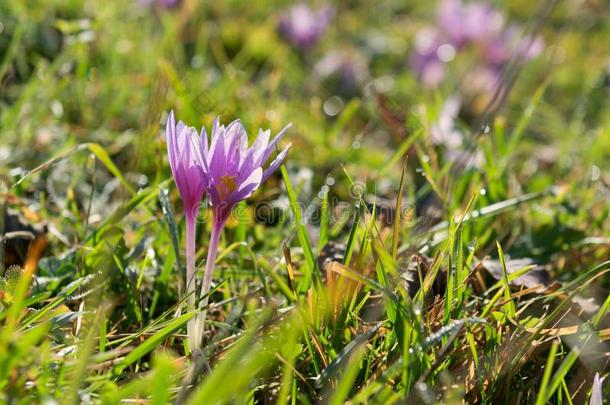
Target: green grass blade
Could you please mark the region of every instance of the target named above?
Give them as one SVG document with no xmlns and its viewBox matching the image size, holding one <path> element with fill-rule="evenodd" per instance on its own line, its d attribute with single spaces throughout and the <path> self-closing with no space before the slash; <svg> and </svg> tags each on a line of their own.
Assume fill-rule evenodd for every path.
<svg viewBox="0 0 610 405">
<path fill-rule="evenodd" d="M 306 272 L 305 279 L 303 283 L 305 289 L 308 289 L 313 277 L 316 268 L 315 261 L 309 238 L 303 219 L 302 211 L 300 206 L 293 186 L 287 171 L 283 165 L 280 170 L 282 175 L 288 196 L 292 212 L 294 217 L 298 240 L 304 252 L 305 258 L 305 266 Z"/>
<path fill-rule="evenodd" d="M 551 346 L 544 371 L 543 377 L 538 390 L 538 394 L 536 402 L 536 405 L 543 405 L 547 402 L 547 398 L 549 389 L 548 385 L 551 375 L 555 358 L 559 345 L 559 341 L 554 341 Z"/>
<path fill-rule="evenodd" d="M 125 368 L 156 348 L 159 344 L 162 341 L 175 330 L 185 324 L 196 315 L 196 312 L 189 312 L 169 322 L 161 329 L 138 346 L 116 365 L 116 369 L 118 373 L 121 373 Z"/>
<path fill-rule="evenodd" d="M 86 145 L 92 154 L 93 153 L 104 165 L 123 185 L 133 196 L 136 192 L 130 184 L 126 180 L 121 172 L 114 163 L 106 151 L 101 145 L 94 143 L 90 143 Z"/>
<path fill-rule="evenodd" d="M 499 242 L 496 242 L 500 261 L 502 266 L 502 283 L 504 291 L 504 296 L 506 301 L 505 308 L 507 314 L 511 319 L 515 319 L 516 308 L 511 296 L 511 292 L 509 283 L 508 272 L 506 266 L 504 255 L 502 248 Z"/>
</svg>

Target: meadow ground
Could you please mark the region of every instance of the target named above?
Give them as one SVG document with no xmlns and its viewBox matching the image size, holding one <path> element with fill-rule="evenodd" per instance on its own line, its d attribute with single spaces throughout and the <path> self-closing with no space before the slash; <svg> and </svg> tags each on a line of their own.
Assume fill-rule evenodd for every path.
<svg viewBox="0 0 610 405">
<path fill-rule="evenodd" d="M 294 4 L 287 1 L 107 0 L 22 0 L 0 2 L 0 402 L 10 404 L 118 403 L 191 404 L 236 403 L 351 403 L 608 404 L 610 386 L 603 380 L 610 368 L 610 6 L 606 0 L 415 1 L 359 0 Z M 204 296 L 186 286 L 185 206 L 170 172 L 165 130 L 170 109 L 185 124 L 210 131 L 216 116 L 225 124 L 239 118 L 253 141 L 260 127 L 275 133 L 293 124 L 271 152 L 270 161 L 291 142 L 286 160 L 252 195 L 237 204 L 222 231 L 210 292 Z M 199 281 L 203 278 L 213 221 L 209 202 L 236 190 L 236 176 L 219 176 L 197 212 L 194 260 Z M 208 311 L 200 349 L 189 335 L 204 310 Z"/>
</svg>

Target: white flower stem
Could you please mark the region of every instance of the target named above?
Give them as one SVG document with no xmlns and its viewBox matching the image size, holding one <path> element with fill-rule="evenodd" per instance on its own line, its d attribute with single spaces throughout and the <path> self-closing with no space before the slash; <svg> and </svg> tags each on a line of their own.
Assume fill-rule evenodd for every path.
<svg viewBox="0 0 610 405">
<path fill-rule="evenodd" d="M 214 221 L 212 227 L 205 269 L 204 274 L 204 278 L 201 287 L 199 306 L 200 309 L 207 307 L 209 300 L 208 294 L 211 288 L 212 277 L 215 266 L 215 263 L 218 250 L 218 246 L 224 225 L 224 222 L 220 222 Z M 196 332 L 200 339 L 202 339 L 204 330 L 204 325 L 207 314 L 207 310 L 204 310 L 198 314 L 196 318 Z"/>
<path fill-rule="evenodd" d="M 185 219 L 186 223 L 186 287 L 187 301 L 189 310 L 194 310 L 196 301 L 196 283 L 195 279 L 196 271 L 195 259 L 196 241 L 196 217 L 187 214 Z M 187 324 L 187 332 L 189 347 L 190 351 L 200 348 L 201 344 L 201 335 L 197 333 L 196 324 L 197 326 L 196 318 L 191 318 Z"/>
</svg>

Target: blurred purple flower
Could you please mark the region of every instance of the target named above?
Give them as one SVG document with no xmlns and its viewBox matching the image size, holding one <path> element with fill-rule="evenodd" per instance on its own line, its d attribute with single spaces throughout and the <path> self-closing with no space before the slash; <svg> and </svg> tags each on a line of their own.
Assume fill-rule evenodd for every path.
<svg viewBox="0 0 610 405">
<path fill-rule="evenodd" d="M 183 0 L 139 0 L 139 4 L 142 6 L 158 6 L 162 8 L 168 9 L 177 7 L 181 2 Z"/>
<path fill-rule="evenodd" d="M 499 34 L 488 41 L 485 47 L 484 54 L 486 62 L 497 65 L 502 65 L 508 61 L 514 53 L 525 62 L 541 54 L 544 48 L 544 43 L 540 37 L 522 36 L 522 31 L 519 27 L 512 25 Z"/>
<path fill-rule="evenodd" d="M 337 91 L 342 94 L 351 95 L 355 93 L 361 83 L 369 76 L 367 59 L 363 55 L 354 51 L 332 51 L 317 62 L 314 68 L 314 73 L 322 79 L 332 78 L 337 80 Z"/>
<path fill-rule="evenodd" d="M 464 75 L 462 82 L 464 93 L 470 96 L 475 97 L 482 94 L 491 93 L 496 89 L 499 84 L 502 77 L 502 71 L 503 65 L 481 64 L 482 65 L 475 66 Z"/>
<path fill-rule="evenodd" d="M 504 23 L 502 15 L 490 5 L 481 3 L 473 3 L 463 4 L 461 0 L 442 0 L 439 4 L 437 15 L 438 26 L 443 30 L 451 44 L 458 48 L 463 46 L 468 42 L 484 42 L 488 39 L 500 33 Z"/>
<path fill-rule="evenodd" d="M 418 33 L 415 38 L 414 50 L 411 55 L 410 64 L 424 85 L 430 87 L 436 87 L 442 82 L 445 76 L 445 65 L 452 60 L 459 51 L 467 47 L 475 47 L 483 57 L 483 69 L 478 69 L 486 74 L 477 82 L 488 81 L 480 87 L 493 88 L 505 64 L 514 53 L 524 62 L 535 57 L 543 51 L 544 45 L 541 39 L 523 36 L 520 28 L 516 26 L 505 27 L 504 16 L 490 5 L 476 2 L 464 4 L 461 0 L 440 0 L 437 14 L 437 22 L 438 28 L 425 28 Z"/>
<path fill-rule="evenodd" d="M 304 3 L 300 3 L 293 6 L 283 14 L 280 20 L 279 29 L 283 36 L 291 43 L 295 46 L 301 48 L 307 48 L 316 44 L 324 33 L 328 25 L 333 14 L 333 9 L 328 6 L 316 11 L 313 10 Z"/>
<path fill-rule="evenodd" d="M 480 167 L 484 162 L 484 154 L 479 150 L 469 150 L 463 133 L 458 126 L 458 116 L 461 104 L 461 99 L 457 96 L 452 96 L 447 98 L 441 108 L 437 121 L 432 123 L 430 133 L 430 139 L 433 144 L 444 148 L 444 159 L 458 167 L 467 168 Z"/>
<path fill-rule="evenodd" d="M 439 58 L 438 52 L 444 44 L 442 34 L 434 29 L 429 28 L 421 30 L 416 36 L 415 41 L 415 50 L 411 55 L 410 60 L 410 64 L 412 68 L 418 75 L 425 86 L 432 87 L 438 86 L 444 78 L 445 72 L 445 62 Z"/>
<path fill-rule="evenodd" d="M 447 98 L 441 108 L 439 115 L 438 120 L 431 125 L 431 130 L 430 134 L 432 143 L 436 145 L 443 145 L 448 148 L 459 148 L 462 144 L 463 136 L 457 127 L 456 123 L 461 104 L 461 99 L 457 96 L 452 96 Z"/>
</svg>

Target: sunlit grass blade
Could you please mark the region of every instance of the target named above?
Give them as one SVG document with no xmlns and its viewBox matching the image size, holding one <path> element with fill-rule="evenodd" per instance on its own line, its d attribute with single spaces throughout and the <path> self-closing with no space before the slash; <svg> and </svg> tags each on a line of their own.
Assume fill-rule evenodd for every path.
<svg viewBox="0 0 610 405">
<path fill-rule="evenodd" d="M 515 305 L 512 299 L 507 270 L 503 251 L 501 246 L 499 242 L 497 242 L 497 247 L 499 258 L 502 268 L 502 281 L 504 293 L 505 301 L 505 307 L 507 315 L 512 319 L 514 319 L 516 310 Z"/>
<path fill-rule="evenodd" d="M 542 396 L 537 401 L 537 403 L 544 404 L 548 403 L 553 395 L 559 387 L 565 380 L 566 375 L 569 373 L 572 367 L 578 358 L 580 354 L 580 350 L 575 346 L 565 357 L 560 365 L 550 380 L 547 388 L 545 385 L 545 389 Z"/>
<path fill-rule="evenodd" d="M 385 322 L 380 322 L 370 328 L 365 332 L 357 336 L 348 344 L 344 348 L 320 374 L 315 380 L 316 387 L 321 388 L 342 369 L 348 369 L 352 357 L 355 356 L 358 351 L 379 329 Z"/>
<path fill-rule="evenodd" d="M 343 369 L 343 373 L 336 386 L 329 401 L 329 405 L 339 405 L 345 403 L 345 402 L 354 386 L 355 381 L 361 371 L 360 365 L 365 349 L 363 348 L 357 348 L 350 356 Z"/>
<path fill-rule="evenodd" d="M 327 244 L 328 240 L 329 213 L 329 192 L 324 192 L 322 199 L 320 210 L 321 210 L 320 223 L 320 231 L 318 241 L 317 251 L 318 255 L 319 255 L 326 244 Z"/>
<path fill-rule="evenodd" d="M 551 346 L 547 359 L 546 365 L 544 371 L 543 377 L 538 390 L 538 396 L 536 401 L 536 405 L 544 405 L 547 401 L 549 396 L 548 393 L 549 388 L 548 385 L 550 380 L 554 362 L 555 358 L 559 345 L 559 341 L 554 341 Z"/>
<path fill-rule="evenodd" d="M 287 171 L 283 165 L 280 169 L 286 187 L 286 191 L 290 202 L 290 206 L 294 217 L 295 226 L 297 231 L 297 236 L 300 244 L 304 252 L 305 258 L 305 264 L 306 274 L 303 283 L 305 289 L 308 289 L 313 277 L 319 277 L 314 274 L 316 268 L 315 261 L 308 234 L 305 226 L 302 212 L 293 186 Z"/>
<path fill-rule="evenodd" d="M 362 213 L 362 206 L 360 202 L 357 202 L 355 206 L 354 218 L 352 224 L 349 235 L 346 245 L 345 252 L 343 260 L 343 265 L 349 266 L 354 249 L 355 246 L 356 236 Z"/>
<path fill-rule="evenodd" d="M 400 227 L 402 223 L 402 203 L 404 191 L 405 173 L 407 168 L 405 163 L 402 169 L 398 191 L 396 199 L 396 203 L 394 213 L 393 223 L 392 244 L 392 249 L 391 253 L 393 258 L 396 259 L 397 255 L 399 239 Z"/>
</svg>

